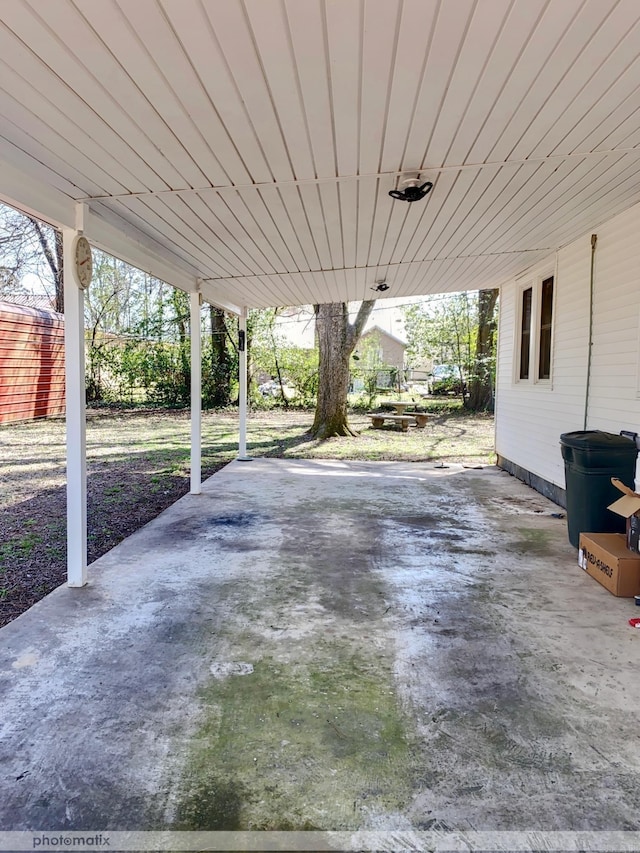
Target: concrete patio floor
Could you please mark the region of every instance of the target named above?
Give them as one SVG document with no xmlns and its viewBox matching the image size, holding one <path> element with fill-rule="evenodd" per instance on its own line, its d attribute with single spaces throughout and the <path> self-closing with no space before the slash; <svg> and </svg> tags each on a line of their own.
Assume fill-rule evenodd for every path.
<svg viewBox="0 0 640 853">
<path fill-rule="evenodd" d="M 91 585 L 79 591 L 62 587 L 0 631 L 0 829 L 303 829 L 620 830 L 640 827 L 639 635 L 626 622 L 636 611 L 632 601 L 615 598 L 579 570 L 557 507 L 503 472 L 417 464 L 260 460 L 229 465 L 206 482 L 202 496 L 187 496 L 90 567 Z"/>
</svg>

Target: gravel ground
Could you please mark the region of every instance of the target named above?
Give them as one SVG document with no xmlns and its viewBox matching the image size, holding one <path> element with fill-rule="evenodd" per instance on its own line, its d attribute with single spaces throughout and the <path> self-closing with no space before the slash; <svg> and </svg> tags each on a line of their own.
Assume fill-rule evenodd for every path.
<svg viewBox="0 0 640 853">
<path fill-rule="evenodd" d="M 0 626 L 9 622 L 64 581 L 66 569 L 65 421 L 57 419 L 0 426 Z M 88 560 L 92 562 L 161 512 L 189 490 L 189 420 L 187 412 L 89 410 L 87 414 L 88 500 Z M 357 440 L 338 438 L 319 443 L 308 436 L 312 413 L 275 411 L 254 413 L 250 418 L 248 447 L 252 455 L 406 461 L 442 460 L 485 465 L 493 462 L 493 419 L 485 416 L 441 415 L 424 430 L 412 430 L 407 435 L 394 428 L 373 430 L 367 417 L 355 414 L 350 421 L 361 433 Z M 203 477 L 209 476 L 233 458 L 237 451 L 237 413 L 216 412 L 203 415 Z"/>
</svg>

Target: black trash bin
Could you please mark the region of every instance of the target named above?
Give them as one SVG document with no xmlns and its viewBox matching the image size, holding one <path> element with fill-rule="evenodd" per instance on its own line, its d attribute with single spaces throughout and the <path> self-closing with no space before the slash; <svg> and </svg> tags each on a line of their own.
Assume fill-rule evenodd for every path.
<svg viewBox="0 0 640 853">
<path fill-rule="evenodd" d="M 576 431 L 562 434 L 560 438 L 562 454 L 565 466 L 568 533 L 571 544 L 578 548 L 580 532 L 625 532 L 625 519 L 608 510 L 608 506 L 620 497 L 620 493 L 611 483 L 611 478 L 616 477 L 630 487 L 634 487 L 636 459 L 638 451 L 634 440 L 623 436 L 600 431 Z"/>
</svg>

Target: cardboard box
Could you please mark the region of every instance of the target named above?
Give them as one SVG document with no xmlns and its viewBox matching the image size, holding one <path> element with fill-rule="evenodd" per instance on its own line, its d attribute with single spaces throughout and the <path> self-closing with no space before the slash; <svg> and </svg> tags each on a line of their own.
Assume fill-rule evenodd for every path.
<svg viewBox="0 0 640 853">
<path fill-rule="evenodd" d="M 640 553 L 640 494 L 636 493 L 619 480 L 615 478 L 611 478 L 612 484 L 622 492 L 624 495 L 607 508 L 620 516 L 626 518 L 626 540 L 627 548 L 636 553 Z"/>
<path fill-rule="evenodd" d="M 578 554 L 578 565 L 614 595 L 620 597 L 631 597 L 640 594 L 640 556 L 631 553 L 626 546 L 625 536 L 621 534 L 581 533 Z"/>
<path fill-rule="evenodd" d="M 635 514 L 627 519 L 627 547 L 633 552 L 640 553 L 640 515 Z"/>
</svg>

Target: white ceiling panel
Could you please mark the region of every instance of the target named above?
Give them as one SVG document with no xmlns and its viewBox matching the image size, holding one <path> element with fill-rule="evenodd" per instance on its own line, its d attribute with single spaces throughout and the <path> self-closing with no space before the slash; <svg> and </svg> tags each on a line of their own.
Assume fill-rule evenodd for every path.
<svg viewBox="0 0 640 853">
<path fill-rule="evenodd" d="M 506 91 L 507 101 L 503 107 L 508 110 L 511 105 L 512 114 L 499 129 L 500 135 L 488 155 L 491 160 L 518 159 L 529 156 L 533 145 L 528 152 L 522 140 L 530 129 L 536 141 L 544 140 L 558 114 L 571 105 L 566 93 L 572 88 L 566 82 L 576 80 L 570 72 L 594 43 L 601 44 L 596 37 L 600 27 L 615 4 L 615 0 L 593 0 L 579 3 L 577 12 L 571 16 L 572 0 L 565 3 L 553 3 L 548 6 L 540 27 L 536 29 L 523 58 L 514 69 L 514 80 Z M 556 93 L 564 90 L 565 94 L 560 98 Z M 520 90 L 513 91 L 516 84 Z"/>
<path fill-rule="evenodd" d="M 427 60 L 430 54 L 439 2 L 435 0 L 405 0 L 401 5 L 398 23 L 396 57 L 390 77 L 390 96 L 386 122 L 383 137 L 381 171 L 386 172 L 398 170 L 403 164 L 408 138 L 424 76 Z"/>
<path fill-rule="evenodd" d="M 3 0 L 0 24 L 0 196 L 57 224 L 74 227 L 74 203 L 83 202 L 92 214 L 87 234 L 95 243 L 158 271 L 165 263 L 167 279 L 190 289 L 200 286 L 206 298 L 227 306 L 259 306 L 366 298 L 377 281 L 388 281 L 387 297 L 495 286 L 640 200 L 640 4 L 630 0 L 195 0 Z M 435 184 L 424 200 L 409 205 L 387 195 L 405 178 L 419 176 Z"/>
<path fill-rule="evenodd" d="M 460 58 L 465 36 L 471 21 L 476 3 L 471 0 L 461 0 L 454 4 L 439 3 L 426 55 L 420 50 L 409 56 L 408 61 L 423 66 L 418 94 L 404 147 L 401 168 L 414 169 L 416 164 L 431 163 L 430 158 L 425 161 L 425 154 L 434 136 L 438 131 L 440 122 L 450 123 L 450 117 L 447 111 L 443 112 L 450 84 Z M 395 91 L 395 98 L 404 99 L 403 91 Z M 472 86 L 474 81 L 468 80 L 466 86 Z M 434 167 L 442 164 L 434 162 Z"/>
<path fill-rule="evenodd" d="M 536 121 L 532 123 L 513 153 L 513 156 L 544 155 L 551 153 L 569 153 L 573 151 L 571 131 L 588 116 L 589 125 L 595 126 L 604 121 L 618 103 L 629 97 L 635 98 L 635 107 L 640 105 L 637 89 L 638 71 L 634 66 L 638 57 L 637 47 L 640 36 L 640 7 L 635 0 L 618 5 L 599 27 L 597 39 L 592 39 L 575 60 L 554 92 L 555 97 L 547 100 Z M 550 128 L 544 138 L 539 140 L 539 122 L 543 122 Z M 637 22 L 630 27 L 630 19 Z M 603 3 L 596 7 L 601 10 Z"/>
<path fill-rule="evenodd" d="M 465 112 L 452 138 L 445 162 L 454 164 L 466 162 L 474 143 L 479 145 L 469 163 L 480 158 L 477 152 L 482 149 L 483 140 L 502 126 L 506 117 L 513 114 L 516 103 L 513 91 L 501 100 L 506 87 L 514 84 L 514 77 L 518 71 L 524 76 L 521 63 L 525 49 L 539 25 L 539 21 L 547 4 L 547 0 L 532 0 L 528 3 L 514 3 L 502 18 L 502 25 L 492 45 L 482 72 L 478 76 L 473 95 L 467 104 Z M 505 77 L 505 69 L 510 69 L 511 73 Z M 501 116 L 502 104 L 506 108 Z M 524 58 L 524 68 L 529 65 Z"/>
<path fill-rule="evenodd" d="M 510 0 L 487 0 L 476 4 L 467 21 L 458 14 L 459 10 L 458 4 L 443 4 L 442 9 L 456 26 L 455 44 L 461 23 L 466 27 L 458 54 L 452 54 L 455 60 L 450 72 L 448 81 L 424 157 L 425 161 L 435 166 L 455 162 L 446 158 L 459 127 L 472 103 L 483 103 L 483 99 L 477 93 L 478 84 L 482 77 L 503 29 L 506 15 L 511 4 Z"/>
</svg>

